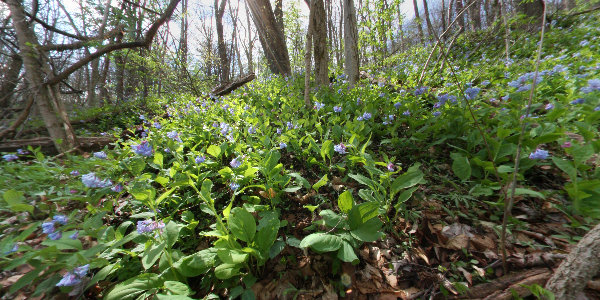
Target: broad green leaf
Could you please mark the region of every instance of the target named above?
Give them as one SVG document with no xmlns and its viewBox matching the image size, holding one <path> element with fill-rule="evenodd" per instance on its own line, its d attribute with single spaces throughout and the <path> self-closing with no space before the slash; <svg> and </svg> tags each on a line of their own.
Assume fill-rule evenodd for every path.
<svg viewBox="0 0 600 300">
<path fill-rule="evenodd" d="M 348 213 L 353 206 L 353 199 L 352 194 L 350 190 L 347 190 L 338 196 L 338 206 L 342 212 L 347 213 Z"/>
<path fill-rule="evenodd" d="M 214 271 L 216 277 L 219 279 L 223 280 L 228 279 L 239 274 L 241 272 L 239 272 L 241 265 L 235 264 L 222 264 L 218 266 L 217 266 Z"/>
<path fill-rule="evenodd" d="M 327 140 L 323 142 L 321 147 L 320 154 L 324 161 L 326 158 L 331 158 L 331 154 L 333 151 L 333 143 L 331 140 Z"/>
<path fill-rule="evenodd" d="M 375 190 L 376 188 L 376 183 L 372 180 L 371 179 L 359 174 L 351 174 L 348 176 L 354 179 L 360 183 L 366 185 L 372 189 Z"/>
<path fill-rule="evenodd" d="M 345 262 L 355 263 L 359 260 L 355 253 L 354 249 L 348 242 L 344 241 L 343 241 L 341 246 L 338 251 L 337 256 L 339 259 Z"/>
<path fill-rule="evenodd" d="M 384 224 L 378 218 L 373 218 L 362 224 L 355 229 L 351 231 L 352 236 L 357 239 L 364 242 L 372 242 L 377 240 L 383 236 L 379 231 Z"/>
<path fill-rule="evenodd" d="M 326 226 L 330 228 L 343 228 L 346 223 L 344 222 L 342 217 L 331 210 L 323 210 L 318 214 L 323 218 L 323 222 L 324 221 Z"/>
<path fill-rule="evenodd" d="M 569 176 L 573 182 L 576 181 L 577 175 L 577 170 L 571 161 L 566 160 L 553 156 L 552 159 L 555 165 Z"/>
<path fill-rule="evenodd" d="M 173 187 L 165 192 L 155 200 L 155 205 L 157 206 L 165 199 L 173 193 L 173 191 L 177 188 Z"/>
<path fill-rule="evenodd" d="M 134 299 L 140 294 L 148 290 L 161 287 L 163 282 L 157 274 L 149 273 L 145 273 L 129 279 L 123 282 L 118 284 L 107 294 L 104 297 L 105 300 L 123 300 Z"/>
<path fill-rule="evenodd" d="M 228 219 L 228 225 L 230 230 L 235 237 L 239 239 L 248 243 L 252 242 L 256 233 L 256 225 L 254 217 L 244 208 L 237 207 L 232 209 Z"/>
<path fill-rule="evenodd" d="M 313 250 L 319 252 L 326 252 L 335 251 L 339 249 L 342 245 L 342 240 L 339 236 L 323 233 L 314 233 L 307 236 L 301 241 L 300 246 L 301 248 L 305 248 L 309 247 Z"/>
<path fill-rule="evenodd" d="M 157 165 L 158 167 L 162 169 L 163 167 L 163 158 L 164 160 L 163 154 L 159 152 L 155 152 L 154 155 L 153 163 Z"/>
<path fill-rule="evenodd" d="M 411 187 L 419 183 L 423 179 L 424 175 L 420 170 L 417 170 L 412 172 L 408 171 L 395 179 L 392 185 L 392 188 L 393 194 L 396 194 L 402 189 Z"/>
<path fill-rule="evenodd" d="M 452 159 L 453 157 L 453 162 L 452 167 L 454 174 L 459 178 L 464 181 L 470 178 L 471 174 L 471 166 L 470 166 L 468 158 L 459 154 L 457 155 L 456 156 L 453 152 Z"/>
<path fill-rule="evenodd" d="M 207 180 L 204 180 L 201 187 L 201 191 L 200 195 L 203 201 L 204 201 L 207 203 L 213 203 L 213 201 L 211 197 L 211 191 L 213 184 L 211 180 L 209 179 L 205 179 Z"/>
<path fill-rule="evenodd" d="M 313 189 L 318 192 L 318 189 L 326 184 L 327 184 L 328 180 L 327 174 L 325 174 L 321 179 L 312 186 Z"/>
<path fill-rule="evenodd" d="M 396 209 L 397 213 L 399 209 L 401 204 L 408 200 L 412 195 L 418 188 L 419 187 L 414 187 L 404 191 L 400 194 L 396 203 L 394 207 Z"/>
<path fill-rule="evenodd" d="M 167 244 L 163 242 L 163 243 L 157 245 L 153 243 L 150 247 L 145 250 L 142 256 L 142 264 L 144 268 L 146 270 L 153 266 L 156 261 L 160 258 L 160 256 L 166 245 Z"/>
<path fill-rule="evenodd" d="M 74 240 L 69 238 L 64 235 L 63 236 L 62 238 L 57 240 L 53 240 L 47 239 L 42 242 L 42 245 L 49 246 L 47 247 L 55 246 L 57 249 L 62 250 L 83 250 L 82 242 L 78 239 Z"/>
<path fill-rule="evenodd" d="M 13 189 L 11 189 L 4 192 L 3 197 L 6 202 L 9 206 L 11 206 L 23 203 L 24 197 L 23 198 L 24 193 Z"/>
<path fill-rule="evenodd" d="M 545 199 L 545 197 L 542 193 L 525 188 L 516 188 L 515 191 L 515 195 L 526 195 L 534 197 L 539 197 L 537 198 Z"/>
<path fill-rule="evenodd" d="M 592 145 L 591 144 L 581 145 L 576 144 L 572 146 L 570 153 L 573 157 L 577 165 L 584 163 L 594 154 L 594 150 Z"/>
<path fill-rule="evenodd" d="M 207 272 L 214 266 L 215 260 L 217 254 L 217 250 L 213 248 L 207 248 L 209 249 L 202 250 L 191 255 L 182 258 L 176 262 L 173 267 L 183 275 L 187 277 L 194 277 L 203 274 Z"/>
<path fill-rule="evenodd" d="M 172 293 L 176 295 L 181 295 L 186 296 L 191 294 L 192 292 L 188 285 L 185 284 L 181 282 L 175 281 L 165 281 L 164 284 L 165 285 L 165 289 Z"/>
<path fill-rule="evenodd" d="M 278 219 L 276 214 L 268 214 L 259 221 L 258 231 L 256 237 L 255 242 L 257 246 L 261 252 L 265 252 L 271 248 L 277 237 L 280 225 L 280 220 Z"/>
<path fill-rule="evenodd" d="M 210 145 L 207 150 L 207 153 L 212 156 L 216 158 L 218 158 L 220 156 L 221 152 L 221 148 L 215 145 Z"/>
<path fill-rule="evenodd" d="M 165 229 L 165 234 L 167 242 L 167 246 L 170 248 L 171 247 L 177 242 L 179 235 L 182 226 L 173 221 L 171 221 L 166 224 Z"/>
<path fill-rule="evenodd" d="M 193 300 L 195 299 L 184 295 L 173 295 L 157 294 L 156 297 L 157 300 Z"/>
<path fill-rule="evenodd" d="M 368 202 L 353 206 L 348 215 L 348 220 L 351 230 L 355 229 L 369 220 L 379 215 L 379 203 L 375 202 Z"/>
<path fill-rule="evenodd" d="M 296 173 L 290 173 L 288 175 L 297 179 L 304 188 L 309 189 L 310 189 L 311 186 L 309 182 L 303 177 L 300 174 Z"/>
<path fill-rule="evenodd" d="M 217 254 L 217 255 L 222 262 L 226 264 L 240 264 L 246 261 L 248 257 L 248 254 L 236 249 L 218 249 Z"/>
</svg>

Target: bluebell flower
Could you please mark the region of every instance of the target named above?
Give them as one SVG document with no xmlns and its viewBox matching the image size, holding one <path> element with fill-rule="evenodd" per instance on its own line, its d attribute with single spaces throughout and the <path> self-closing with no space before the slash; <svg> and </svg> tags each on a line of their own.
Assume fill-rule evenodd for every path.
<svg viewBox="0 0 600 300">
<path fill-rule="evenodd" d="M 346 146 L 342 143 L 341 143 L 337 145 L 334 145 L 334 151 L 340 154 L 344 154 L 348 153 L 346 151 Z"/>
<path fill-rule="evenodd" d="M 74 233 L 69 236 L 70 239 L 75 240 L 77 239 L 79 235 L 79 231 L 75 231 Z"/>
<path fill-rule="evenodd" d="M 361 99 L 359 98 L 358 98 L 356 103 L 358 104 L 356 105 L 361 105 L 362 103 Z"/>
<path fill-rule="evenodd" d="M 595 91 L 600 91 L 600 79 L 592 79 L 588 81 L 588 86 L 582 88 L 582 92 L 587 94 Z"/>
<path fill-rule="evenodd" d="M 148 141 L 142 141 L 141 143 L 137 145 L 133 145 L 132 148 L 133 152 L 139 155 L 147 157 L 151 156 L 153 152 L 153 150 Z"/>
<path fill-rule="evenodd" d="M 294 127 L 292 122 L 291 121 L 288 121 L 287 123 L 286 121 L 287 129 L 290 130 Z"/>
<path fill-rule="evenodd" d="M 120 184 L 118 184 L 114 186 L 110 189 L 114 192 L 119 193 L 123 190 L 123 186 Z"/>
<path fill-rule="evenodd" d="M 81 278 L 85 277 L 87 274 L 89 270 L 89 264 L 84 265 L 79 267 L 76 267 L 73 271 L 73 273 Z"/>
<path fill-rule="evenodd" d="M 99 151 L 101 152 L 95 152 L 93 153 L 94 157 L 101 159 L 105 159 L 107 158 L 107 154 L 103 151 Z"/>
<path fill-rule="evenodd" d="M 510 99 L 510 96 L 508 95 L 504 95 L 506 96 L 502 96 L 501 99 L 504 101 L 506 101 Z"/>
<path fill-rule="evenodd" d="M 287 146 L 287 144 L 283 142 L 282 141 L 279 145 L 280 149 L 285 149 Z"/>
<path fill-rule="evenodd" d="M 236 168 L 240 167 L 242 163 L 240 158 L 237 157 L 232 160 L 231 159 L 230 165 L 232 168 Z"/>
<path fill-rule="evenodd" d="M 248 129 L 248 133 L 250 134 L 254 134 L 256 133 L 256 129 L 252 126 L 251 125 Z"/>
<path fill-rule="evenodd" d="M 196 158 L 194 160 L 196 164 L 199 164 L 205 162 L 205 157 L 203 156 L 196 156 Z"/>
<path fill-rule="evenodd" d="M 549 103 L 545 105 L 545 109 L 548 110 L 550 110 L 554 108 L 555 107 L 554 104 L 550 103 Z"/>
<path fill-rule="evenodd" d="M 400 102 L 396 102 L 394 105 L 395 108 L 397 109 L 401 107 L 402 103 Z"/>
<path fill-rule="evenodd" d="M 372 117 L 371 113 L 367 112 L 365 112 L 362 117 L 364 121 L 365 120 L 368 120 Z"/>
<path fill-rule="evenodd" d="M 54 232 L 55 230 L 55 224 L 52 220 L 51 222 L 46 222 L 42 223 L 41 228 L 42 226 L 42 232 L 45 234 L 50 234 Z"/>
<path fill-rule="evenodd" d="M 357 121 L 363 121 L 363 116 L 359 116 L 358 118 L 357 116 Z"/>
<path fill-rule="evenodd" d="M 70 286 L 75 286 L 81 283 L 81 278 L 70 272 L 67 272 L 63 277 L 56 285 L 57 286 L 69 287 Z"/>
<path fill-rule="evenodd" d="M 385 93 L 381 92 L 379 95 L 380 98 L 384 98 L 385 97 Z"/>
<path fill-rule="evenodd" d="M 433 107 L 434 108 L 436 109 L 441 107 L 443 104 L 442 102 L 436 102 Z"/>
<path fill-rule="evenodd" d="M 530 90 L 532 87 L 532 85 L 530 84 L 526 84 L 521 86 L 515 91 L 517 92 L 521 92 Z"/>
<path fill-rule="evenodd" d="M 387 166 L 388 171 L 393 172 L 395 169 L 395 167 L 393 163 L 389 163 Z"/>
<path fill-rule="evenodd" d="M 137 224 L 137 232 L 140 234 L 148 233 L 156 230 L 160 230 L 162 233 L 162 229 L 166 226 L 165 225 L 163 221 L 155 221 L 151 220 L 147 220 L 138 221 Z"/>
<path fill-rule="evenodd" d="M 441 112 L 440 111 L 436 111 L 431 114 L 436 117 L 437 117 L 441 115 Z"/>
<path fill-rule="evenodd" d="M 181 138 L 179 137 L 179 133 L 176 131 L 169 131 L 171 132 L 167 132 L 167 137 L 173 140 L 178 142 L 182 142 Z"/>
<path fill-rule="evenodd" d="M 62 237 L 62 233 L 60 231 L 56 231 L 47 235 L 49 236 L 48 237 L 52 240 L 57 240 L 61 238 Z"/>
<path fill-rule="evenodd" d="M 540 149 L 536 149 L 534 152 L 530 153 L 529 158 L 532 159 L 541 159 L 539 160 L 547 159 L 549 155 L 548 151 Z"/>
<path fill-rule="evenodd" d="M 570 104 L 576 105 L 578 104 L 582 104 L 586 101 L 582 98 L 577 98 L 579 99 L 576 99 L 570 102 Z"/>
<path fill-rule="evenodd" d="M 156 129 L 161 129 L 162 127 L 160 123 L 158 122 L 154 122 L 153 125 Z"/>
<path fill-rule="evenodd" d="M 488 80 L 484 80 L 481 84 L 482 86 L 486 86 L 490 84 L 490 81 Z"/>
<path fill-rule="evenodd" d="M 316 109 L 318 111 L 324 107 L 326 105 L 324 104 L 319 102 L 315 102 L 314 109 Z"/>
<path fill-rule="evenodd" d="M 600 111 L 600 105 L 599 105 L 595 107 L 594 110 L 595 111 Z"/>
<path fill-rule="evenodd" d="M 427 92 L 428 91 L 428 87 L 420 87 L 415 89 L 414 95 L 417 96 L 421 95 Z"/>
<path fill-rule="evenodd" d="M 68 217 L 64 215 L 56 215 L 54 216 L 53 217 L 53 221 L 57 223 L 62 225 L 66 225 L 68 221 Z"/>
<path fill-rule="evenodd" d="M 18 251 L 19 247 L 19 245 L 15 243 L 12 248 L 5 252 L 3 253 L 6 255 L 8 255 Z"/>
<path fill-rule="evenodd" d="M 340 106 L 334 106 L 333 109 L 334 112 L 340 112 L 342 111 L 342 107 Z"/>
<path fill-rule="evenodd" d="M 3 155 L 3 159 L 8 162 L 13 161 L 18 159 L 18 156 L 13 154 L 5 154 L 7 155 Z"/>
<path fill-rule="evenodd" d="M 90 188 L 104 188 L 112 185 L 112 182 L 108 179 L 103 180 L 99 179 L 93 172 L 82 176 L 82 183 L 86 186 Z"/>
<path fill-rule="evenodd" d="M 80 171 L 74 170 L 70 172 L 70 175 L 73 176 L 77 176 L 81 173 L 78 172 Z"/>
<path fill-rule="evenodd" d="M 474 87 L 470 87 L 465 90 L 465 95 L 467 99 L 471 100 L 475 99 L 478 94 L 479 94 L 480 90 L 480 88 Z"/>
<path fill-rule="evenodd" d="M 235 192 L 238 188 L 239 190 L 240 185 L 238 183 L 234 182 L 232 182 L 231 184 L 230 182 L 230 186 L 229 184 L 231 190 Z"/>
<path fill-rule="evenodd" d="M 276 131 L 277 134 L 282 134 L 282 129 L 281 128 L 277 128 Z"/>
<path fill-rule="evenodd" d="M 27 150 L 24 150 L 19 148 L 18 150 L 17 148 L 17 154 L 20 155 L 25 155 L 29 153 Z"/>
<path fill-rule="evenodd" d="M 588 45 L 589 45 L 589 41 L 588 40 L 584 40 L 582 41 L 581 41 L 579 45 L 582 47 L 584 47 Z"/>
<path fill-rule="evenodd" d="M 401 114 L 405 116 L 410 116 L 411 114 L 410 110 L 406 110 L 406 111 Z"/>
</svg>

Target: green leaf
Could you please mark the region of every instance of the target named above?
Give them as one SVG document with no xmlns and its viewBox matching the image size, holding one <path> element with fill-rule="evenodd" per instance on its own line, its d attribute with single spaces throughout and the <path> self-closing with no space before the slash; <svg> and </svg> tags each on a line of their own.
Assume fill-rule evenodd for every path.
<svg viewBox="0 0 600 300">
<path fill-rule="evenodd" d="M 331 154 L 333 151 L 333 143 L 331 140 L 327 140 L 322 143 L 322 144 L 320 152 L 321 157 L 322 157 L 324 161 L 326 158 L 327 157 L 331 159 Z"/>
<path fill-rule="evenodd" d="M 243 263 L 247 260 L 248 256 L 248 254 L 236 249 L 220 249 L 217 251 L 217 255 L 222 262 L 226 264 L 239 264 Z"/>
<path fill-rule="evenodd" d="M 221 152 L 221 148 L 215 145 L 210 145 L 207 150 L 207 153 L 216 158 L 218 158 L 220 156 Z"/>
<path fill-rule="evenodd" d="M 323 233 L 314 233 L 307 236 L 301 241 L 300 246 L 301 248 L 305 248 L 309 247 L 313 250 L 319 252 L 326 252 L 335 251 L 339 249 L 342 245 L 342 238 L 338 237 L 339 236 Z"/>
<path fill-rule="evenodd" d="M 527 195 L 533 197 L 542 198 L 540 199 L 545 199 L 545 197 L 542 193 L 525 188 L 516 188 L 515 191 L 515 195 Z"/>
<path fill-rule="evenodd" d="M 304 188 L 309 189 L 310 189 L 311 186 L 308 180 L 307 180 L 299 174 L 297 173 L 290 173 L 288 175 L 297 179 Z"/>
<path fill-rule="evenodd" d="M 577 170 L 571 161 L 566 160 L 553 156 L 552 159 L 555 165 L 569 176 L 572 182 L 575 182 L 577 177 Z"/>
<path fill-rule="evenodd" d="M 591 144 L 587 144 L 583 146 L 581 145 L 576 144 L 572 146 L 570 153 L 573 157 L 576 164 L 578 165 L 582 163 L 584 163 L 594 154 L 594 150 L 592 145 Z"/>
<path fill-rule="evenodd" d="M 394 206 L 398 211 L 400 204 L 401 204 L 408 200 L 412 195 L 418 188 L 419 187 L 414 187 L 412 188 L 411 188 L 402 192 L 399 196 L 395 206 Z"/>
<path fill-rule="evenodd" d="M 352 209 L 353 205 L 353 199 L 352 194 L 350 190 L 347 190 L 338 196 L 338 206 L 342 212 L 347 213 Z"/>
<path fill-rule="evenodd" d="M 469 163 L 469 161 L 466 157 L 456 153 L 454 153 L 450 156 L 452 156 L 453 160 L 452 168 L 455 175 L 459 178 L 464 181 L 470 178 L 471 174 L 471 167 Z"/>
<path fill-rule="evenodd" d="M 328 180 L 327 174 L 325 174 L 321 179 L 312 186 L 313 189 L 318 192 L 318 189 L 326 184 L 327 184 Z"/>
<path fill-rule="evenodd" d="M 160 256 L 166 245 L 167 244 L 163 242 L 163 243 L 157 245 L 153 244 L 144 251 L 142 258 L 142 264 L 144 268 L 146 270 L 153 266 L 156 261 L 160 258 Z"/>
<path fill-rule="evenodd" d="M 167 245 L 170 248 L 177 242 L 179 235 L 182 226 L 173 221 L 171 221 L 166 224 L 165 229 L 165 233 Z"/>
<path fill-rule="evenodd" d="M 417 184 L 423 180 L 424 174 L 419 170 L 417 170 L 412 172 L 408 171 L 395 179 L 392 185 L 392 190 L 393 194 L 397 193 L 402 189 L 411 187 Z"/>
<path fill-rule="evenodd" d="M 205 179 L 207 180 L 204 180 L 201 187 L 201 191 L 200 195 L 203 201 L 204 201 L 207 203 L 213 203 L 213 201 L 211 197 L 211 191 L 213 184 L 211 180 L 209 179 Z"/>
<path fill-rule="evenodd" d="M 165 289 L 176 295 L 181 295 L 186 296 L 192 294 L 191 290 L 188 285 L 185 284 L 181 282 L 175 281 L 164 281 Z"/>
<path fill-rule="evenodd" d="M 373 180 L 366 177 L 362 175 L 358 174 L 351 174 L 348 176 L 354 179 L 360 183 L 369 187 L 373 190 L 376 190 L 376 184 Z"/>
<path fill-rule="evenodd" d="M 11 189 L 4 192 L 3 197 L 6 202 L 9 206 L 17 205 L 18 204 L 22 204 L 24 197 L 23 198 L 24 193 L 13 189 Z"/>
<path fill-rule="evenodd" d="M 78 239 L 74 240 L 69 238 L 65 236 L 64 235 L 61 239 L 55 240 L 50 240 L 48 239 L 43 241 L 42 244 L 43 245 L 50 247 L 54 246 L 59 250 L 83 250 L 82 242 Z"/>
<path fill-rule="evenodd" d="M 244 208 L 237 207 L 232 209 L 228 220 L 228 225 L 230 230 L 235 237 L 239 239 L 248 243 L 252 242 L 256 233 L 256 225 L 254 217 Z"/>
<path fill-rule="evenodd" d="M 338 251 L 337 256 L 339 259 L 345 262 L 355 263 L 359 260 L 355 253 L 354 249 L 348 242 L 344 241 L 343 241 L 341 246 Z"/>
<path fill-rule="evenodd" d="M 366 242 L 373 242 L 379 239 L 383 235 L 379 231 L 384 224 L 378 218 L 372 218 L 364 223 L 358 226 L 359 227 L 351 231 L 351 235 L 355 238 L 361 241 Z"/>
<path fill-rule="evenodd" d="M 191 298 L 187 296 L 181 295 L 173 295 L 157 294 L 156 297 L 157 300 L 194 300 L 194 298 Z"/>
<path fill-rule="evenodd" d="M 163 167 L 163 160 L 164 158 L 162 153 L 160 152 L 155 152 L 154 155 L 153 163 L 158 166 L 158 167 L 162 169 Z"/>
<path fill-rule="evenodd" d="M 118 284 L 107 294 L 104 297 L 105 300 L 124 300 L 133 299 L 143 292 L 151 289 L 158 288 L 161 286 L 163 282 L 157 274 L 145 273 L 129 279 L 123 282 Z"/>
<path fill-rule="evenodd" d="M 187 277 L 194 277 L 199 275 L 204 274 L 210 270 L 214 265 L 215 259 L 217 254 L 217 250 L 213 248 L 209 248 L 200 251 L 194 254 L 184 257 L 179 260 L 174 264 L 174 267 L 178 272 Z"/>
<path fill-rule="evenodd" d="M 165 192 L 155 200 L 155 205 L 157 206 L 166 198 L 171 195 L 176 188 L 177 187 L 173 187 Z"/>
<path fill-rule="evenodd" d="M 222 264 L 218 266 L 217 266 L 214 271 L 216 277 L 219 279 L 223 280 L 228 279 L 241 273 L 239 271 L 241 266 L 236 264 Z"/>
<path fill-rule="evenodd" d="M 379 203 L 375 202 L 367 202 L 355 206 L 351 209 L 348 215 L 348 220 L 351 230 L 355 229 L 369 220 L 379 215 Z"/>
<path fill-rule="evenodd" d="M 275 241 L 277 237 L 280 225 L 280 221 L 277 217 L 277 215 L 273 213 L 274 214 L 268 214 L 262 218 L 259 222 L 258 231 L 255 242 L 260 251 L 264 253 L 269 250 Z"/>
</svg>

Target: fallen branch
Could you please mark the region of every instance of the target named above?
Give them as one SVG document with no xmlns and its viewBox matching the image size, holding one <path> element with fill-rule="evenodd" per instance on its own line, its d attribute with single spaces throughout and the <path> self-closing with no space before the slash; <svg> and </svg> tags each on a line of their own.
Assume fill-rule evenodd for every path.
<svg viewBox="0 0 600 300">
<path fill-rule="evenodd" d="M 226 95 L 230 93 L 236 89 L 242 86 L 256 78 L 255 74 L 248 74 L 248 75 L 241 77 L 238 78 L 231 82 L 226 83 L 219 86 L 212 90 L 211 94 L 213 94 L 216 96 L 221 96 Z"/>
<path fill-rule="evenodd" d="M 56 153 L 56 149 L 51 138 L 47 137 L 40 137 L 40 138 L 13 140 L 0 142 L 0 152 L 14 152 L 18 149 L 25 149 L 29 146 L 35 147 L 40 147 L 44 153 L 52 154 Z M 78 137 L 77 139 L 79 143 L 79 149 L 86 151 L 95 150 L 100 149 L 117 140 L 113 137 Z"/>
<path fill-rule="evenodd" d="M 543 285 L 545 282 L 551 275 L 550 271 L 546 268 L 538 268 L 527 271 L 508 274 L 492 281 L 492 282 L 480 284 L 473 287 L 464 295 L 456 298 L 462 299 L 512 299 L 511 289 L 518 291 L 520 297 L 527 296 L 528 289 L 523 290 L 522 285 L 538 284 Z M 507 298 L 506 295 L 510 296 Z"/>
</svg>

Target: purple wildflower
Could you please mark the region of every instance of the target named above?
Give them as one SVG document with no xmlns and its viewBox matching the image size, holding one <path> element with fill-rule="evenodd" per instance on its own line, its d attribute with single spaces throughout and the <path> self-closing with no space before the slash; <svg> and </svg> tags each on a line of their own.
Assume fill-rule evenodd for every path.
<svg viewBox="0 0 600 300">
<path fill-rule="evenodd" d="M 75 240 L 77 239 L 79 235 L 79 231 L 75 231 L 74 233 L 69 236 L 70 239 Z"/>
<path fill-rule="evenodd" d="M 231 184 L 230 182 L 230 186 L 229 184 L 231 190 L 235 192 L 238 188 L 239 190 L 240 185 L 238 183 L 234 182 L 232 182 Z"/>
<path fill-rule="evenodd" d="M 196 156 L 196 158 L 194 160 L 196 164 L 199 164 L 205 162 L 205 157 L 203 156 Z"/>
<path fill-rule="evenodd" d="M 5 154 L 7 155 L 3 155 L 3 159 L 8 162 L 13 161 L 18 159 L 18 156 L 13 154 Z"/>
<path fill-rule="evenodd" d="M 182 142 L 181 138 L 179 137 L 179 133 L 176 131 L 169 131 L 171 132 L 167 132 L 167 137 L 173 140 L 178 142 Z"/>
<path fill-rule="evenodd" d="M 73 176 L 77 176 L 81 173 L 78 172 L 80 171 L 74 170 L 70 172 L 70 175 Z"/>
<path fill-rule="evenodd" d="M 54 232 L 55 230 L 55 224 L 52 220 L 51 222 L 46 222 L 42 223 L 41 228 L 42 226 L 42 232 L 45 234 L 50 234 Z"/>
<path fill-rule="evenodd" d="M 52 217 L 54 222 L 62 225 L 66 225 L 68 221 L 68 217 L 64 215 L 56 215 Z"/>
<path fill-rule="evenodd" d="M 340 154 L 344 154 L 348 153 L 346 151 L 346 146 L 342 143 L 339 144 L 334 146 L 334 151 Z"/>
<path fill-rule="evenodd" d="M 105 159 L 107 158 L 107 154 L 103 151 L 98 151 L 100 152 L 95 152 L 93 153 L 94 157 L 101 159 Z"/>
<path fill-rule="evenodd" d="M 120 184 L 118 184 L 114 186 L 111 189 L 111 191 L 118 193 L 121 193 L 119 192 L 123 191 L 123 186 Z"/>
<path fill-rule="evenodd" d="M 57 240 L 61 238 L 62 237 L 62 233 L 59 231 L 58 231 L 48 234 L 48 237 L 52 240 Z"/>
<path fill-rule="evenodd" d="M 151 156 L 153 152 L 153 150 L 148 141 L 142 141 L 141 143 L 137 145 L 133 145 L 132 148 L 133 152 L 139 155 L 147 157 Z"/>
<path fill-rule="evenodd" d="M 241 166 L 242 163 L 240 158 L 237 157 L 235 158 L 230 162 L 230 166 L 233 168 L 237 168 Z"/>
<path fill-rule="evenodd" d="M 532 152 L 529 156 L 530 159 L 541 159 L 539 160 L 547 159 L 549 155 L 548 151 L 540 149 L 536 149 L 536 151 Z"/>
<path fill-rule="evenodd" d="M 104 188 L 112 185 L 112 182 L 108 179 L 103 180 L 99 179 L 93 172 L 82 176 L 82 183 L 86 186 L 90 188 Z"/>
<path fill-rule="evenodd" d="M 334 106 L 333 109 L 334 112 L 342 112 L 342 107 L 340 106 Z"/>
</svg>

